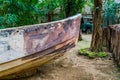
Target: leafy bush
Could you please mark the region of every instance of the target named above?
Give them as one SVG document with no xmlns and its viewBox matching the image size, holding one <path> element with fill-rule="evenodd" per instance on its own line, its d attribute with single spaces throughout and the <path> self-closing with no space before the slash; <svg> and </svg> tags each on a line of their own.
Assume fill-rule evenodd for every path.
<svg viewBox="0 0 120 80">
<path fill-rule="evenodd" d="M 93 59 L 94 58 L 98 57 L 102 58 L 107 56 L 107 53 L 103 52 L 92 52 L 88 49 L 90 48 L 84 48 L 79 50 L 79 55 L 81 55 L 88 56 L 88 57 Z"/>
<path fill-rule="evenodd" d="M 91 53 L 88 53 L 88 57 L 91 58 L 95 58 L 96 56 L 97 55 L 93 52 L 89 52 Z"/>
<path fill-rule="evenodd" d="M 80 49 L 79 52 L 80 55 L 86 55 L 84 56 L 88 55 L 89 51 L 88 52 L 87 48 L 83 48 L 85 49 Z"/>
<path fill-rule="evenodd" d="M 108 55 L 104 52 L 99 52 L 96 54 L 97 56 L 103 58 L 101 57 L 106 57 Z"/>
<path fill-rule="evenodd" d="M 95 58 L 96 56 L 97 55 L 93 52 L 89 51 L 89 49 L 87 48 L 83 48 L 85 49 L 80 49 L 79 52 L 80 55 L 88 56 L 90 58 Z"/>
</svg>

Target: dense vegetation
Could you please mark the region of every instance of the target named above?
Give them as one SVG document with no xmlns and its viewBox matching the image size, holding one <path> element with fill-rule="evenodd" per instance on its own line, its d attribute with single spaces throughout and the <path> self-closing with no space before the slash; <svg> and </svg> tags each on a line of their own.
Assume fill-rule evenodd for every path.
<svg viewBox="0 0 120 80">
<path fill-rule="evenodd" d="M 120 19 L 120 13 L 119 15 L 120 11 L 120 3 L 117 3 L 113 0 L 107 0 L 109 1 L 105 1 L 103 5 L 103 21 L 107 20 L 105 21 L 107 21 L 107 25 L 104 26 L 106 26 L 120 23 L 119 17 Z M 111 20 L 112 18 L 112 22 Z"/>
<path fill-rule="evenodd" d="M 32 24 L 37 23 L 38 20 L 37 20 L 39 12 L 37 7 L 36 9 L 37 2 L 38 4 L 38 0 L 0 0 L 0 28 L 4 28 L 9 27 L 18 26 Z"/>
<path fill-rule="evenodd" d="M 82 12 L 82 7 L 83 9 L 86 2 L 90 3 L 86 0 L 0 0 L 0 28 L 16 27 L 19 26 L 33 24 L 39 23 L 52 21 L 60 19 L 71 16 L 78 13 Z"/>
</svg>

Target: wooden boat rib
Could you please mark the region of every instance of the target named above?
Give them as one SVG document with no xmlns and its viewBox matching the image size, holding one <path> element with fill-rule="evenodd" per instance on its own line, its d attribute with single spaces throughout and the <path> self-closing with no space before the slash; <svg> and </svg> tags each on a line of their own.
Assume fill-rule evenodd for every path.
<svg viewBox="0 0 120 80">
<path fill-rule="evenodd" d="M 63 20 L 41 24 L 26 26 L 15 28 L 4 29 L 0 30 L 0 80 L 5 79 L 11 79 L 19 76 L 20 73 L 24 72 L 37 67 L 61 55 L 62 55 L 63 51 L 65 51 L 70 48 L 75 46 L 79 36 L 80 25 L 80 21 L 81 15 L 78 14 L 78 15 L 73 16 Z"/>
</svg>

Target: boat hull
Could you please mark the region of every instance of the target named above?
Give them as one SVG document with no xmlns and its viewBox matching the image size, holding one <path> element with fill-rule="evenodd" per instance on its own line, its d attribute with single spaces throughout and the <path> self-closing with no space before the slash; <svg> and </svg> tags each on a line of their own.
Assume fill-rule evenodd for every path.
<svg viewBox="0 0 120 80">
<path fill-rule="evenodd" d="M 75 15 L 77 16 L 70 17 L 66 19 L 58 21 L 42 24 L 33 25 L 20 27 L 18 28 L 13 28 L 2 30 L 1 29 L 0 34 L 5 34 L 1 36 L 5 39 L 6 37 L 5 45 L 2 45 L 5 47 L 1 50 L 0 50 L 1 52 L 5 52 L 4 55 L 7 52 L 11 51 L 12 52 L 16 52 L 16 54 L 20 54 L 18 56 L 13 58 L 7 59 L 4 61 L 0 63 L 0 79 L 9 79 L 17 77 L 19 77 L 20 72 L 21 73 L 25 73 L 23 72 L 28 71 L 37 67 L 61 55 L 62 55 L 63 51 L 65 51 L 70 48 L 75 46 L 79 37 L 80 25 L 80 21 L 81 15 Z M 7 33 L 7 37 L 6 35 Z M 2 41 L 1 39 L 0 41 Z"/>
</svg>

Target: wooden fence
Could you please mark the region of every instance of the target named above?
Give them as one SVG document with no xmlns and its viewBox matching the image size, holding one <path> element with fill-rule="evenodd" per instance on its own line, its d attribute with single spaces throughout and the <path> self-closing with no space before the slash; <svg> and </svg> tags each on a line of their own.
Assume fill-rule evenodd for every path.
<svg viewBox="0 0 120 80">
<path fill-rule="evenodd" d="M 115 63 L 119 66 L 120 66 L 120 24 L 115 24 L 117 25 L 113 25 L 103 29 L 103 45 L 107 47 L 110 52 L 112 52 Z"/>
</svg>

